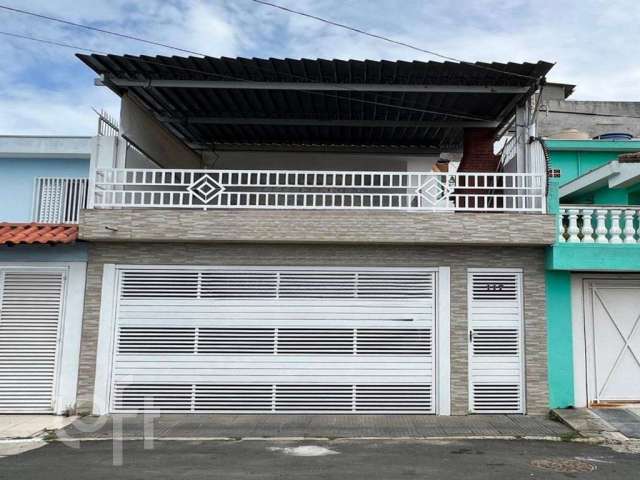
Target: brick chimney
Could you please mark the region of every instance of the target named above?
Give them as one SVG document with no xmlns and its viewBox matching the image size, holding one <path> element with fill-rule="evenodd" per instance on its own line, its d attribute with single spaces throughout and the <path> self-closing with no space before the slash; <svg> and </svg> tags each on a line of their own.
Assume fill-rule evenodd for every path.
<svg viewBox="0 0 640 480">
<path fill-rule="evenodd" d="M 500 156 L 493 154 L 493 149 L 495 130 L 491 128 L 464 128 L 463 141 L 463 156 L 458 171 L 463 172 L 493 172 L 497 171 Z"/>
</svg>

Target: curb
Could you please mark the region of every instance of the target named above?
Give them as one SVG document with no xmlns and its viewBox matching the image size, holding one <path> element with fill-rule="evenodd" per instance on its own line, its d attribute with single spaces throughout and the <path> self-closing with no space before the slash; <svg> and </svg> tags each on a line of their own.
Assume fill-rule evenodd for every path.
<svg viewBox="0 0 640 480">
<path fill-rule="evenodd" d="M 323 441 L 327 442 L 351 440 L 356 441 L 438 441 L 483 440 L 520 440 L 564 442 L 568 441 L 558 436 L 517 436 L 513 435 L 497 436 L 478 436 L 450 436 L 422 437 L 418 436 L 386 437 L 365 436 L 359 437 L 303 437 L 299 436 L 277 437 L 164 437 L 85 437 L 54 438 L 47 441 L 52 442 L 64 442 L 71 441 L 80 442 L 85 441 L 89 442 L 104 441 L 197 441 L 263 441 L 267 442 L 272 441 Z M 569 441 L 579 441 L 583 443 L 599 443 L 589 439 L 573 439 Z"/>
</svg>

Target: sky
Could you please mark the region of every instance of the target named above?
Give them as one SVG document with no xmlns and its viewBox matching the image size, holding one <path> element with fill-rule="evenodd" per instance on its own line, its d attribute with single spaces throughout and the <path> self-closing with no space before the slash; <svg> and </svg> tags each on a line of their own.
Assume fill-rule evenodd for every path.
<svg viewBox="0 0 640 480">
<path fill-rule="evenodd" d="M 578 84 L 572 100 L 640 101 L 640 0 L 273 0 L 273 2 L 468 61 L 531 62 L 543 60 L 555 63 L 547 81 Z M 435 57 L 246 0 L 99 0 L 0 0 L 0 4 L 140 37 L 215 56 L 416 60 L 440 60 Z M 62 48 L 0 35 L 0 135 L 94 135 L 98 125 L 92 106 L 118 116 L 120 99 L 104 87 L 94 86 L 95 74 L 76 58 L 74 49 Z M 0 30 L 117 54 L 182 55 L 172 50 L 60 24 L 0 9 Z"/>
</svg>

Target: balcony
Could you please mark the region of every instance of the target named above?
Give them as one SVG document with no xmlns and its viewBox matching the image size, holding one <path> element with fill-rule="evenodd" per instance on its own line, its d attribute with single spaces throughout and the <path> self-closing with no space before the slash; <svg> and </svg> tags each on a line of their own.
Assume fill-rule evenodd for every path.
<svg viewBox="0 0 640 480">
<path fill-rule="evenodd" d="M 417 244 L 551 245 L 555 238 L 555 217 L 544 214 L 546 181 L 543 175 L 533 174 L 377 171 L 227 170 L 130 169 L 99 168 L 96 172 L 91 207 L 81 212 L 80 238 L 92 241 L 178 241 L 187 242 Z"/>
<path fill-rule="evenodd" d="M 220 170 L 109 169 L 97 169 L 93 202 L 94 208 L 131 208 L 210 209 L 334 209 L 471 212 L 545 212 L 545 177 L 539 174 L 509 173 L 376 172 L 352 171 Z"/>
<path fill-rule="evenodd" d="M 559 230 L 558 243 L 583 244 L 640 244 L 640 206 L 628 206 L 620 205 L 614 206 L 592 205 L 561 205 L 558 217 L 558 226 Z"/>
</svg>

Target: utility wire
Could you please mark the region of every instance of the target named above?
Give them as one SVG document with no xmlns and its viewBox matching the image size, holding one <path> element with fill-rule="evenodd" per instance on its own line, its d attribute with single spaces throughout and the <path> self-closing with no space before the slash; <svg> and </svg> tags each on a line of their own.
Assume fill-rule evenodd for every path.
<svg viewBox="0 0 640 480">
<path fill-rule="evenodd" d="M 99 28 L 37 13 L 0 4 L 0 9 L 31 16 L 76 27 L 116 36 L 145 43 L 152 45 L 205 57 L 209 56 L 204 53 L 173 46 L 173 45 L 157 42 L 143 38 Z M 412 109 L 395 105 L 395 107 L 413 111 L 419 111 L 423 113 L 430 113 L 448 115 L 456 114 L 460 118 L 479 120 L 486 120 L 481 118 L 467 115 L 465 113 L 452 111 L 451 114 L 433 111 Z M 279 72 L 279 75 L 284 75 L 288 77 L 309 81 L 313 81 L 313 79 L 304 76 L 286 72 Z M 374 98 L 386 100 L 395 101 L 393 97 L 383 95 L 376 93 Z M 273 73 L 257 66 L 258 70 L 268 73 Z M 357 91 L 345 85 L 344 90 Z M 84 51 L 91 51 L 90 49 L 79 47 L 75 47 Z M 354 100 L 363 103 L 370 103 L 370 101 L 358 100 Z M 19 37 L 17 34 L 11 34 L 7 33 L 7 35 Z M 98 53 L 108 55 L 108 53 L 95 51 Z M 324 94 L 325 96 L 330 97 L 330 94 Z M 49 41 L 53 44 L 57 43 L 54 41 Z M 317 91 L 312 94 L 319 94 Z M 333 97 L 336 98 L 345 98 L 343 97 Z"/>
<path fill-rule="evenodd" d="M 381 35 L 372 33 L 364 30 L 304 12 L 296 10 L 277 4 L 262 0 L 250 0 L 256 3 L 275 8 L 290 13 L 313 19 L 330 25 L 348 30 L 367 36 L 405 47 L 424 53 L 444 59 L 470 66 L 503 74 L 515 76 L 522 78 L 537 79 L 537 77 L 505 71 L 499 69 L 470 62 L 430 50 L 422 48 L 412 44 Z"/>
<path fill-rule="evenodd" d="M 384 36 L 376 34 L 354 27 L 336 22 L 303 12 L 295 10 L 273 3 L 262 0 L 250 0 L 256 3 L 275 8 L 291 13 L 314 19 L 337 27 L 353 31 L 357 33 L 402 46 L 434 56 L 459 63 L 469 66 L 507 75 L 515 76 L 520 78 L 537 79 L 537 77 L 510 72 L 487 66 L 478 64 L 442 54 Z M 148 44 L 195 55 L 206 57 L 208 55 L 204 53 L 150 40 L 144 38 L 122 33 L 78 23 L 67 20 L 25 10 L 0 4 L 0 9 L 64 24 L 93 31 L 141 42 Z"/>
<path fill-rule="evenodd" d="M 0 8 L 12 12 L 31 16 L 76 27 L 98 32 L 161 47 L 204 57 L 209 56 L 204 53 L 150 40 L 144 38 L 78 23 L 63 19 L 0 4 Z M 427 50 L 408 44 L 357 29 L 318 17 L 264 1 L 260 0 L 252 0 L 259 3 L 322 21 L 367 35 L 411 48 L 470 66 L 492 71 L 502 74 L 512 75 L 525 78 L 536 79 L 535 77 L 509 72 L 494 68 L 475 64 Z M 395 107 L 419 112 L 456 116 L 460 118 L 479 120 L 487 120 L 467 115 L 462 112 L 445 113 L 433 111 L 412 109 L 395 105 Z M 278 72 L 282 75 L 307 81 L 314 81 L 308 77 L 285 72 Z M 394 98 L 376 93 L 374 98 L 394 101 Z M 89 48 L 75 47 L 84 51 L 91 51 Z M 345 85 L 345 90 L 357 91 Z M 257 70 L 266 71 L 266 70 L 256 66 Z M 372 102 L 362 100 L 362 104 Z M 108 53 L 96 51 L 102 55 Z M 49 41 L 54 45 L 55 41 Z M 381 104 L 379 104 L 385 106 L 394 106 Z M 317 91 L 312 94 L 319 94 Z M 19 36 L 15 34 L 11 36 Z M 322 94 L 326 96 L 332 95 Z"/>
<path fill-rule="evenodd" d="M 61 47 L 71 48 L 92 53 L 95 53 L 107 55 L 107 53 L 87 48 L 64 43 L 58 42 L 53 40 L 43 39 L 14 33 L 10 32 L 0 31 L 0 35 L 3 35 L 16 38 L 29 40 Z"/>
<path fill-rule="evenodd" d="M 421 113 L 435 114 L 469 120 L 488 121 L 484 118 L 468 115 L 457 114 L 405 106 L 344 96 L 308 90 L 298 90 L 298 92 L 314 95 L 361 103 L 381 106 Z M 164 68 L 172 69 L 232 80 L 250 82 L 252 81 L 243 78 L 210 72 L 198 69 L 166 64 L 162 62 L 143 59 L 138 57 L 135 60 L 146 64 L 160 66 Z M 100 51 L 46 39 L 39 38 L 2 31 L 0 31 L 0 35 L 4 35 L 38 42 L 66 48 L 77 49 L 93 53 L 108 55 L 107 53 Z"/>
<path fill-rule="evenodd" d="M 0 4 L 0 9 L 31 16 L 68 25 L 75 27 L 94 31 L 110 35 L 146 43 L 152 45 L 196 55 L 203 56 L 207 56 L 206 54 L 166 44 L 130 35 L 99 28 L 83 24 L 72 22 L 67 20 L 36 13 Z"/>
</svg>

